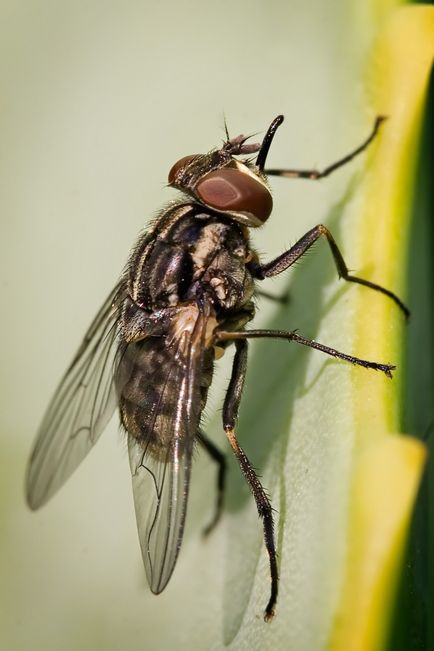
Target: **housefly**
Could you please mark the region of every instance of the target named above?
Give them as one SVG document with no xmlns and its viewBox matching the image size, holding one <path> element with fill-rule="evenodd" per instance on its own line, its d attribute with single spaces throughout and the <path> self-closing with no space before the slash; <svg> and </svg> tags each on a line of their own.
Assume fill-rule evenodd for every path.
<svg viewBox="0 0 434 651">
<path fill-rule="evenodd" d="M 272 212 L 272 198 L 267 179 L 269 175 L 313 179 L 324 178 L 363 151 L 374 138 L 383 119 L 378 117 L 369 138 L 348 155 L 322 171 L 265 169 L 265 162 L 275 133 L 284 116 L 275 117 L 260 144 L 249 143 L 247 136 L 227 137 L 222 147 L 208 153 L 185 156 L 175 163 L 168 174 L 169 185 L 180 191 L 181 197 L 163 210 L 134 246 L 124 273 L 98 313 L 57 390 L 42 421 L 28 467 L 27 480 L 27 501 L 32 510 L 41 507 L 63 485 L 99 438 L 117 406 L 127 437 L 137 523 L 143 560 L 151 590 L 157 594 L 165 588 L 174 569 L 183 537 L 193 451 L 196 442 L 204 447 L 219 465 L 217 510 L 209 529 L 217 523 L 222 507 L 225 478 L 225 458 L 201 430 L 200 422 L 212 378 L 214 362 L 232 342 L 235 346 L 232 373 L 223 407 L 223 428 L 255 500 L 263 525 L 265 545 L 269 556 L 271 591 L 265 610 L 265 621 L 273 619 L 278 591 L 278 577 L 272 509 L 269 498 L 236 436 L 236 425 L 247 365 L 247 342 L 248 338 L 275 337 L 312 347 L 334 357 L 390 376 L 395 366 L 359 359 L 304 337 L 300 332 L 245 329 L 254 316 L 255 283 L 287 270 L 322 236 L 326 238 L 340 277 L 385 294 L 407 315 L 408 311 L 397 296 L 376 284 L 350 274 L 334 238 L 325 225 L 316 225 L 291 248 L 268 263 L 261 262 L 249 239 L 249 229 L 262 226 Z"/>
</svg>

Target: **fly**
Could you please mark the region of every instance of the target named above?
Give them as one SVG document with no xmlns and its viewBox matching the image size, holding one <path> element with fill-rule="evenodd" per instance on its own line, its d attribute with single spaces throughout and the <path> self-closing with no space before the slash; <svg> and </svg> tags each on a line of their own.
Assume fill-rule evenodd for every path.
<svg viewBox="0 0 434 651">
<path fill-rule="evenodd" d="M 232 373 L 223 408 L 223 428 L 255 500 L 263 525 L 265 546 L 269 557 L 271 588 L 264 619 L 269 622 L 274 614 L 278 591 L 278 575 L 272 505 L 236 435 L 236 425 L 247 365 L 247 339 L 269 337 L 292 341 L 391 377 L 394 366 L 356 358 L 311 340 L 297 332 L 245 329 L 254 316 L 255 283 L 279 274 L 291 267 L 319 238 L 325 236 L 341 279 L 384 293 L 407 315 L 408 310 L 396 295 L 375 283 L 350 275 L 339 248 L 326 226 L 320 224 L 311 229 L 290 249 L 269 262 L 263 263 L 249 241 L 249 229 L 262 226 L 272 212 L 272 198 L 267 179 L 268 175 L 313 179 L 324 178 L 363 151 L 376 136 L 383 118 L 378 118 L 368 139 L 348 155 L 322 171 L 265 169 L 265 162 L 275 133 L 284 116 L 274 118 L 261 144 L 248 143 L 246 136 L 228 137 L 222 148 L 181 158 L 169 171 L 169 185 L 181 192 L 180 198 L 162 211 L 134 247 L 123 275 L 98 313 L 50 403 L 39 430 L 27 471 L 27 502 L 35 510 L 47 502 L 67 480 L 99 438 L 116 408 L 127 437 L 137 524 L 144 565 L 151 590 L 157 595 L 165 588 L 173 573 L 183 536 L 194 444 L 199 443 L 219 465 L 217 509 L 208 531 L 214 527 L 222 511 L 225 476 L 225 457 L 202 432 L 200 422 L 212 379 L 214 362 L 231 343 L 235 345 Z"/>
</svg>

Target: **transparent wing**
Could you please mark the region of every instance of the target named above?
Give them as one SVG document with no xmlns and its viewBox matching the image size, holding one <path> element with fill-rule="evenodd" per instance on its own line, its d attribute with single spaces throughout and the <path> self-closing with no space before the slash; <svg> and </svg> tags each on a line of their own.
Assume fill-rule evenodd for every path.
<svg viewBox="0 0 434 651">
<path fill-rule="evenodd" d="M 118 307 L 123 291 L 123 284 L 121 280 L 107 299 L 89 328 L 79 349 L 63 378 L 47 410 L 39 429 L 28 467 L 26 487 L 28 504 L 33 509 L 39 508 L 62 486 L 94 445 L 110 419 L 116 406 L 116 395 L 114 389 L 113 378 L 117 347 L 117 329 Z"/>
<path fill-rule="evenodd" d="M 193 444 L 198 429 L 201 410 L 201 389 L 204 330 L 205 319 L 199 316 L 193 333 L 184 332 L 175 342 L 170 343 L 169 337 L 159 337 L 128 346 L 120 363 L 121 391 L 120 405 L 125 405 L 127 414 L 123 413 L 123 422 L 129 430 L 128 445 L 138 530 L 144 564 L 151 589 L 156 595 L 166 587 L 174 568 L 182 540 L 186 512 Z"/>
<path fill-rule="evenodd" d="M 166 458 L 160 460 L 156 459 L 139 445 L 136 439 L 130 437 L 128 444 L 138 531 L 143 560 L 149 585 L 153 593 L 158 594 L 166 587 L 175 566 L 182 540 L 185 520 L 192 453 L 191 444 L 187 447 L 174 444 L 167 451 Z"/>
</svg>

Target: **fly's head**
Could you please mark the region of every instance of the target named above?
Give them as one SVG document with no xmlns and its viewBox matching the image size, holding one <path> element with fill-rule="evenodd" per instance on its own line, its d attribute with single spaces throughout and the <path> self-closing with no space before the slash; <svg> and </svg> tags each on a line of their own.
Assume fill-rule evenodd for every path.
<svg viewBox="0 0 434 651">
<path fill-rule="evenodd" d="M 248 227 L 259 227 L 267 220 L 272 211 L 273 203 L 264 168 L 267 155 L 276 130 L 284 120 L 281 115 L 274 119 L 266 133 L 262 143 L 247 143 L 248 137 L 241 135 L 226 141 L 222 148 L 203 155 L 199 154 L 185 156 L 175 163 L 168 174 L 169 185 L 189 194 L 206 207 L 223 214 Z M 255 163 L 250 159 L 238 160 L 237 157 L 258 153 Z"/>
</svg>

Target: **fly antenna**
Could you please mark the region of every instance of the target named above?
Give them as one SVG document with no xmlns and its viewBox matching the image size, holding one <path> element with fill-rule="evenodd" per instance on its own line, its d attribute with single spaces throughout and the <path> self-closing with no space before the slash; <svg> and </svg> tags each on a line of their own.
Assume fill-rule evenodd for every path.
<svg viewBox="0 0 434 651">
<path fill-rule="evenodd" d="M 268 153 L 276 131 L 278 127 L 283 123 L 284 117 L 283 115 L 278 115 L 273 121 L 267 131 L 262 142 L 256 161 L 256 165 L 260 171 L 263 171 Z"/>
</svg>

